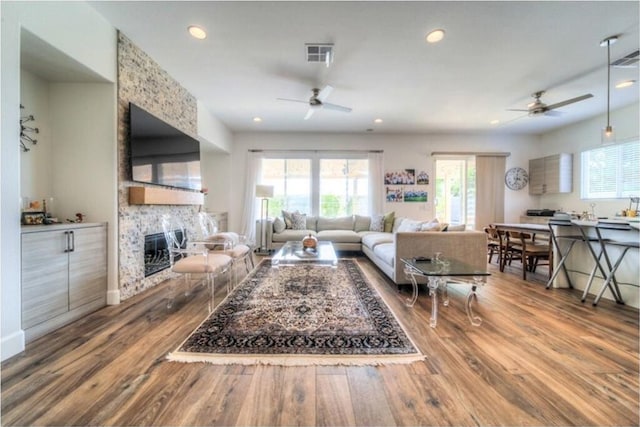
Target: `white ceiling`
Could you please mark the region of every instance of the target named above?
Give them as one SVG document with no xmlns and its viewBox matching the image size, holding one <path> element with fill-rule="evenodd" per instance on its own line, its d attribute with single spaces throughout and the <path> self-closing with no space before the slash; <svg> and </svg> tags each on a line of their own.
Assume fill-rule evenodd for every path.
<svg viewBox="0 0 640 427">
<path fill-rule="evenodd" d="M 540 133 L 606 112 L 606 48 L 600 47 L 599 42 L 610 35 L 619 35 L 619 41 L 611 47 L 612 61 L 639 49 L 639 1 L 563 2 L 401 2 L 397 1 L 377 2 L 225 2 L 109 1 L 91 3 L 95 9 L 145 51 L 233 131 L 365 132 L 372 128 L 377 133 L 505 132 L 512 133 Z M 595 97 L 560 108 L 561 117 L 525 117 L 503 124 L 522 115 L 505 109 L 527 107 L 533 91 L 547 90 L 542 99 L 548 105 L 591 92 Z M 329 83 L 335 89 L 326 101 L 354 108 L 351 113 L 322 110 L 305 122 L 306 105 L 275 100 L 279 97 L 308 100 L 312 87 L 322 87 Z M 306 64 L 305 43 L 326 42 L 335 43 L 335 62 L 328 68 L 321 64 Z M 639 84 L 629 89 L 611 89 L 612 110 L 639 101 Z M 637 69 L 612 69 L 612 83 L 628 79 L 640 80 Z M 423 37 L 436 27 L 446 30 L 446 38 L 438 44 L 427 44 Z M 200 42 L 186 33 L 189 24 L 205 27 L 209 37 Z M 488 123 L 495 118 L 504 123 L 497 126 Z M 263 123 L 253 123 L 254 116 L 262 117 Z M 383 124 L 373 124 L 374 118 L 383 118 Z"/>
</svg>

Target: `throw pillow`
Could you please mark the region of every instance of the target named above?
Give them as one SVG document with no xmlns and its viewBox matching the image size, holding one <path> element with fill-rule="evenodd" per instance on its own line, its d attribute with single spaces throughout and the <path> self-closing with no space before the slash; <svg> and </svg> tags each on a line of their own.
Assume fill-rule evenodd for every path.
<svg viewBox="0 0 640 427">
<path fill-rule="evenodd" d="M 376 215 L 372 216 L 369 230 L 372 231 L 379 232 L 383 232 L 384 230 L 384 215 Z"/>
<path fill-rule="evenodd" d="M 441 231 L 442 227 L 437 218 L 435 218 L 429 222 L 425 223 L 422 224 L 421 227 L 420 231 Z"/>
<path fill-rule="evenodd" d="M 393 228 L 393 224 L 395 215 L 395 212 L 391 212 L 384 215 L 384 232 L 392 232 Z"/>
<path fill-rule="evenodd" d="M 399 227 L 398 226 L 397 232 L 416 232 L 421 230 L 422 222 L 409 219 L 404 219 Z"/>
<path fill-rule="evenodd" d="M 301 214 L 298 212 L 294 212 L 292 215 L 292 229 L 297 230 L 306 230 L 306 214 Z"/>
<path fill-rule="evenodd" d="M 279 217 L 276 217 L 273 223 L 273 231 L 276 233 L 280 233 L 284 231 L 286 227 L 284 220 Z"/>
<path fill-rule="evenodd" d="M 292 218 L 293 212 L 282 210 L 283 219 L 285 224 L 286 229 L 291 229 L 293 220 Z"/>
</svg>

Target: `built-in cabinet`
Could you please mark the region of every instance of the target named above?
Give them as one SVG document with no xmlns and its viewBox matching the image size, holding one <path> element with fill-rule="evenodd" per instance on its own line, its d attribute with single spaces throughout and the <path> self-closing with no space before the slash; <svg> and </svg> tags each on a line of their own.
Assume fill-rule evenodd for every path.
<svg viewBox="0 0 640 427">
<path fill-rule="evenodd" d="M 47 226 L 26 226 L 22 228 L 21 250 L 22 328 L 25 332 L 27 342 L 43 335 L 106 305 L 107 279 L 107 225 L 102 223 L 84 224 L 51 225 Z"/>
<path fill-rule="evenodd" d="M 529 160 L 529 194 L 535 195 L 564 193 L 568 193 L 572 192 L 572 154 L 564 153 Z"/>
</svg>

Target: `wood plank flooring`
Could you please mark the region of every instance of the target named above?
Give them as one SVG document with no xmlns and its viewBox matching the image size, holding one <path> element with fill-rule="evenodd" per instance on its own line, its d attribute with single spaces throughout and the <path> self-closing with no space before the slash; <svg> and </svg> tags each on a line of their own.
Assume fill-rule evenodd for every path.
<svg viewBox="0 0 640 427">
<path fill-rule="evenodd" d="M 466 286 L 450 286 L 450 307 L 440 307 L 438 328 L 429 328 L 430 300 L 424 288 L 414 308 L 405 307 L 408 289 L 399 292 L 366 257 L 357 257 L 361 266 L 427 359 L 422 363 L 373 367 L 330 367 L 222 366 L 169 362 L 164 359 L 207 315 L 208 294 L 201 288 L 178 300 L 171 310 L 166 309 L 167 282 L 116 306 L 107 307 L 28 345 L 25 352 L 1 364 L 1 425 L 24 425 L 190 425 L 251 426 L 276 425 L 459 425 L 639 425 L 639 310 L 603 300 L 597 307 L 580 303 L 580 292 L 561 289 L 545 290 L 543 280 L 521 281 L 517 268 L 501 274 L 493 265 L 488 284 L 479 290 L 477 312 L 484 320 L 480 327 L 470 326 L 463 308 Z M 224 286 L 217 286 L 216 303 L 225 296 Z"/>
</svg>

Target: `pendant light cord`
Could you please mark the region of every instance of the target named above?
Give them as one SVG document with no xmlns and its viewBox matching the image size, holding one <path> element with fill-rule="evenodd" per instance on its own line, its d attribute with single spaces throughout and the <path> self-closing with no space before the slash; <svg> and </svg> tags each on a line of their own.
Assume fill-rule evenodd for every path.
<svg viewBox="0 0 640 427">
<path fill-rule="evenodd" d="M 610 75 L 611 67 L 610 62 L 611 64 L 610 57 L 610 50 L 611 40 L 608 40 L 607 43 L 607 72 L 608 70 L 607 77 L 607 128 L 611 127 L 610 126 Z"/>
</svg>

